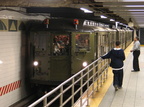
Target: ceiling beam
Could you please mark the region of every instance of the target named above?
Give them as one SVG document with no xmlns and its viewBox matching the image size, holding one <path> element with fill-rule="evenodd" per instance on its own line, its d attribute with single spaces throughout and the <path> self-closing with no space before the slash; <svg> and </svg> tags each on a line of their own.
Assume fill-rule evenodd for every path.
<svg viewBox="0 0 144 107">
<path fill-rule="evenodd" d="M 120 7 L 114 6 L 116 7 L 94 7 L 92 8 L 99 9 L 106 9 L 104 8 L 108 9 L 106 8 L 118 10 L 122 10 L 135 9 L 144 9 L 144 7 Z"/>
<path fill-rule="evenodd" d="M 103 5 L 144 5 L 144 2 L 103 2 Z"/>
<path fill-rule="evenodd" d="M 144 12 L 144 11 L 140 11 L 134 10 L 135 11 L 127 10 L 122 10 L 124 11 L 120 10 L 121 11 L 117 10 L 113 10 L 111 11 L 120 13 L 131 12 Z"/>
<path fill-rule="evenodd" d="M 71 1 L 73 0 L 0 0 L 0 6 L 3 7 L 1 6 L 10 7 L 61 7 L 68 6 L 66 7 L 70 6 L 70 4 L 74 3 Z"/>
<path fill-rule="evenodd" d="M 104 2 L 100 1 L 102 2 L 89 3 L 73 3 L 76 4 L 89 5 L 144 5 L 144 2 L 113 2 L 115 1 L 109 2 Z"/>
<path fill-rule="evenodd" d="M 133 16 L 140 17 L 144 17 L 144 15 L 140 14 L 133 14 L 135 15 L 130 14 L 120 13 L 116 12 L 112 13 L 99 13 L 95 12 L 94 14 L 98 16 L 101 15 L 110 15 L 115 14 L 123 16 Z"/>
</svg>

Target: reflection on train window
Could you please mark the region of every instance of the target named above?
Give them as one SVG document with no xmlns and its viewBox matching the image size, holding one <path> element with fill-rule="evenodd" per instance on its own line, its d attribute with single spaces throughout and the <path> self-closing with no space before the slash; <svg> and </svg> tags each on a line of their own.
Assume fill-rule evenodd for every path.
<svg viewBox="0 0 144 107">
<path fill-rule="evenodd" d="M 69 48 L 71 47 L 69 46 L 70 42 L 69 35 L 54 35 L 53 38 L 53 55 L 59 56 L 64 55 L 69 55 L 70 51 Z"/>
<path fill-rule="evenodd" d="M 75 51 L 78 52 L 85 51 L 89 51 L 90 50 L 89 47 L 89 34 L 77 34 L 75 37 L 76 42 L 75 45 Z"/>
<path fill-rule="evenodd" d="M 35 33 L 34 36 L 34 45 L 36 49 L 37 50 L 42 51 L 46 50 L 46 37 L 48 36 L 41 34 Z"/>
</svg>

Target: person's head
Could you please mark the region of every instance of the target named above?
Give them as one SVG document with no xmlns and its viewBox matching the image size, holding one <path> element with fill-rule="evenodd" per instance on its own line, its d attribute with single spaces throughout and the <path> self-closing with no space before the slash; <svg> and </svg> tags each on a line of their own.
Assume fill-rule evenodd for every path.
<svg viewBox="0 0 144 107">
<path fill-rule="evenodd" d="M 138 39 L 140 38 L 136 36 L 134 39 L 134 41 L 140 40 Z"/>
<path fill-rule="evenodd" d="M 116 41 L 115 46 L 116 44 L 116 47 L 120 46 L 121 42 L 120 44 L 120 41 Z"/>
</svg>

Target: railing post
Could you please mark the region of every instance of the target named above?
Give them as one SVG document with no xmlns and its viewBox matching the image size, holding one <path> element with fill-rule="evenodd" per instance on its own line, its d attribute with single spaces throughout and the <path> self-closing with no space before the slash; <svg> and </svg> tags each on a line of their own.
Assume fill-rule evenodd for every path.
<svg viewBox="0 0 144 107">
<path fill-rule="evenodd" d="M 102 67 L 103 65 L 105 60 L 101 62 L 101 66 L 100 70 L 101 74 L 103 70 Z M 102 73 L 99 78 L 100 78 L 100 87 L 102 87 Z"/>
<path fill-rule="evenodd" d="M 43 106 L 46 106 L 47 102 L 47 98 L 46 97 L 43 101 Z M 45 91 L 45 94 L 47 94 L 47 91 Z"/>
<path fill-rule="evenodd" d="M 108 77 L 108 63 L 107 61 L 107 65 L 106 76 L 106 80 Z"/>
<path fill-rule="evenodd" d="M 82 107 L 82 98 L 83 90 L 82 86 L 83 84 L 83 80 L 82 75 L 83 77 L 83 72 L 81 72 L 81 76 L 80 87 L 81 88 L 80 93 L 80 107 Z"/>
<path fill-rule="evenodd" d="M 96 71 L 97 73 L 97 92 L 99 89 L 99 65 L 97 66 L 98 70 Z"/>
<path fill-rule="evenodd" d="M 87 102 L 87 107 L 89 106 L 89 90 L 87 90 Z M 87 80 L 89 79 L 89 66 L 88 69 Z M 89 80 L 87 83 L 87 89 L 89 88 Z"/>
<path fill-rule="evenodd" d="M 93 75 L 92 82 L 92 93 L 93 91 L 92 96 L 94 99 L 95 90 L 94 86 L 95 76 L 96 72 L 95 63 L 93 65 L 93 70 L 92 77 Z"/>
<path fill-rule="evenodd" d="M 104 73 L 104 83 L 106 81 L 107 77 L 108 67 L 108 63 L 107 65 L 108 61 L 106 61 L 105 65 L 106 67 Z"/>
<path fill-rule="evenodd" d="M 72 98 L 71 103 L 72 101 L 72 107 L 74 104 L 74 83 L 75 79 L 73 77 L 72 82 Z"/>
<path fill-rule="evenodd" d="M 63 103 L 63 86 L 61 86 L 60 91 L 61 94 L 60 99 L 60 107 L 63 107 L 61 106 Z"/>
<path fill-rule="evenodd" d="M 89 73 L 87 75 L 87 81 L 89 78 Z M 89 82 L 87 82 L 87 89 L 89 86 Z M 89 72 L 89 68 L 88 67 L 88 72 Z"/>
<path fill-rule="evenodd" d="M 106 71 L 104 71 L 103 83 L 105 83 L 106 79 Z M 106 67 L 106 69 L 107 69 L 107 68 Z"/>
</svg>

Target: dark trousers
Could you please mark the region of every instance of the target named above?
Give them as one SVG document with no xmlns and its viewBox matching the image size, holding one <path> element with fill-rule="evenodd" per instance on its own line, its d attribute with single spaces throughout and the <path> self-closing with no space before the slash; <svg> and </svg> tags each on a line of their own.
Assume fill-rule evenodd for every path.
<svg viewBox="0 0 144 107">
<path fill-rule="evenodd" d="M 134 71 L 139 71 L 140 70 L 139 67 L 139 58 L 138 60 L 140 53 L 140 51 L 134 51 L 133 54 L 133 67 Z"/>
<path fill-rule="evenodd" d="M 113 79 L 113 83 L 114 87 L 116 84 L 117 86 L 122 87 L 123 79 L 123 69 L 119 70 L 113 70 L 113 74 L 114 74 Z"/>
</svg>

